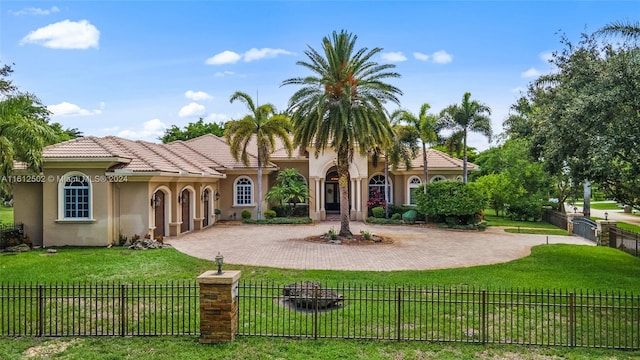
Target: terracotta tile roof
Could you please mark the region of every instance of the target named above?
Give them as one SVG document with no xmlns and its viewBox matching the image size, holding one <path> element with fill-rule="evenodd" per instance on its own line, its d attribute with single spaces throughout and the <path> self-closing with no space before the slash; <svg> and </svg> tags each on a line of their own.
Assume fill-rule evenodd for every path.
<svg viewBox="0 0 640 360">
<path fill-rule="evenodd" d="M 432 149 L 427 149 L 428 169 L 455 169 L 457 168 L 462 169 L 463 165 L 463 161 L 438 150 Z M 422 151 L 421 149 L 418 155 L 412 162 L 413 169 L 423 168 L 423 158 Z M 468 170 L 476 170 L 479 168 L 475 164 L 468 162 L 467 164 Z M 400 168 L 404 168 L 402 165 Z"/>
<path fill-rule="evenodd" d="M 236 168 L 247 168 L 241 161 L 236 161 L 231 154 L 229 147 L 225 139 L 211 134 L 207 134 L 184 142 L 187 146 L 193 149 L 197 149 L 198 152 L 211 159 L 215 159 L 216 162 L 228 169 Z M 249 168 L 257 168 L 257 158 L 254 151 L 252 151 L 252 147 L 249 143 L 247 150 L 249 157 Z M 270 167 L 277 167 L 273 164 L 269 164 Z"/>
</svg>

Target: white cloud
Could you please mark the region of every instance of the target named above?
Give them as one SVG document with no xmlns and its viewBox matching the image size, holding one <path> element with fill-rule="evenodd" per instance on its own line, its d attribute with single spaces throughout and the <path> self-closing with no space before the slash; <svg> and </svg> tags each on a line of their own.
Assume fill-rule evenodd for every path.
<svg viewBox="0 0 640 360">
<path fill-rule="evenodd" d="M 46 9 L 31 7 L 16 11 L 8 11 L 13 15 L 19 16 L 24 15 L 50 15 L 50 14 L 59 12 L 59 8 L 53 5 L 50 9 Z"/>
<path fill-rule="evenodd" d="M 181 108 L 178 114 L 179 118 L 180 117 L 201 116 L 205 114 L 206 110 L 204 106 L 200 104 L 193 102 Z"/>
<path fill-rule="evenodd" d="M 196 101 L 207 100 L 211 100 L 214 98 L 213 97 L 205 92 L 201 91 L 195 91 L 189 90 L 185 92 L 185 97 L 191 100 Z"/>
<path fill-rule="evenodd" d="M 381 56 L 382 59 L 389 62 L 402 62 L 407 60 L 407 57 L 401 52 L 389 52 L 387 53 L 382 53 Z"/>
<path fill-rule="evenodd" d="M 531 68 L 521 73 L 521 77 L 524 78 L 533 78 L 538 77 L 542 74 L 541 73 L 538 69 L 534 68 Z"/>
<path fill-rule="evenodd" d="M 222 72 L 217 72 L 214 74 L 216 77 L 220 77 L 231 76 L 235 74 L 234 72 L 230 71 L 224 71 Z"/>
<path fill-rule="evenodd" d="M 261 49 L 253 48 L 240 55 L 234 51 L 226 50 L 207 59 L 205 63 L 211 65 L 234 64 L 241 60 L 248 62 L 269 58 L 274 58 L 280 55 L 293 55 L 294 53 L 283 49 L 263 48 Z"/>
<path fill-rule="evenodd" d="M 221 122 L 225 122 L 230 118 L 225 114 L 214 114 L 216 113 L 208 115 L 205 119 L 205 122 L 214 122 L 218 123 Z"/>
<path fill-rule="evenodd" d="M 539 55 L 540 59 L 545 62 L 547 63 L 551 60 L 553 59 L 553 52 L 544 52 L 540 54 Z"/>
<path fill-rule="evenodd" d="M 163 135 L 167 126 L 157 118 L 144 122 L 141 130 L 127 129 L 120 131 L 116 136 L 132 139 L 154 140 Z"/>
<path fill-rule="evenodd" d="M 206 60 L 206 64 L 212 65 L 233 64 L 239 61 L 242 57 L 242 56 L 232 51 L 228 50 L 221 52 Z"/>
<path fill-rule="evenodd" d="M 437 51 L 432 54 L 433 60 L 434 63 L 443 64 L 451 63 L 453 59 L 453 56 L 445 51 L 446 50 L 440 50 L 438 51 Z"/>
<path fill-rule="evenodd" d="M 430 59 L 430 55 L 418 52 L 414 52 L 413 55 L 417 60 L 423 61 L 427 61 Z"/>
<path fill-rule="evenodd" d="M 61 103 L 47 106 L 48 110 L 52 112 L 53 116 L 88 116 L 97 115 L 101 114 L 104 107 L 104 102 L 100 103 L 101 109 L 97 109 L 91 110 L 84 109 L 77 105 L 67 102 L 63 102 Z"/>
<path fill-rule="evenodd" d="M 293 53 L 289 51 L 282 49 L 263 48 L 261 49 L 253 48 L 244 53 L 243 57 L 245 62 L 249 62 L 262 59 L 278 57 L 276 56 L 280 55 L 292 55 Z"/>
<path fill-rule="evenodd" d="M 100 32 L 97 28 L 86 20 L 82 20 L 78 22 L 74 22 L 67 19 L 60 22 L 48 25 L 31 32 L 21 40 L 21 44 L 28 43 L 32 43 L 55 49 L 87 49 L 93 47 L 98 48 Z"/>
</svg>

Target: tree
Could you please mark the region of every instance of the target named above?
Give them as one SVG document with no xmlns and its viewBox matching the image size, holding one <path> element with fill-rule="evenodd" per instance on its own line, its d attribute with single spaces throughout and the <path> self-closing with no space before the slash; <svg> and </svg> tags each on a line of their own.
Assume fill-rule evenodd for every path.
<svg viewBox="0 0 640 360">
<path fill-rule="evenodd" d="M 296 168 L 287 168 L 278 172 L 274 186 L 271 187 L 265 196 L 266 200 L 276 202 L 285 209 L 287 217 L 288 216 L 295 212 L 295 209 L 298 203 L 304 202 L 309 196 L 309 188 L 304 178 Z M 293 203 L 293 208 L 287 205 Z"/>
<path fill-rule="evenodd" d="M 0 176 L 10 175 L 13 169 L 14 160 L 26 163 L 28 167 L 34 171 L 39 171 L 42 160 L 42 150 L 44 146 L 58 141 L 56 134 L 47 122 L 50 113 L 34 94 L 20 92 L 17 88 L 8 78 L 13 71 L 10 66 L 4 65 L 0 70 Z M 3 181 L 0 185 L 2 192 L 7 192 L 9 184 Z"/>
<path fill-rule="evenodd" d="M 427 145 L 432 145 L 436 143 L 439 137 L 438 119 L 436 115 L 427 113 L 431 106 L 427 103 L 423 103 L 417 116 L 405 110 L 396 110 L 390 118 L 404 121 L 413 126 L 418 132 L 422 147 L 423 159 L 423 184 L 429 183 L 428 167 Z M 426 186 L 423 190 L 426 191 Z"/>
<path fill-rule="evenodd" d="M 200 118 L 197 122 L 188 124 L 182 129 L 174 125 L 167 129 L 162 137 L 158 138 L 164 143 L 167 143 L 179 140 L 185 141 L 199 137 L 208 134 L 212 134 L 220 137 L 224 136 L 224 132 L 225 128 L 224 124 L 219 124 L 214 122 L 210 123 L 204 123 L 204 119 Z"/>
<path fill-rule="evenodd" d="M 467 91 L 463 96 L 461 104 L 450 105 L 441 112 L 440 116 L 440 120 L 442 128 L 454 130 L 454 133 L 461 133 L 463 141 L 463 182 L 466 183 L 468 179 L 467 168 L 467 137 L 469 131 L 479 133 L 487 137 L 491 141 L 492 134 L 491 125 L 491 121 L 489 117 L 491 114 L 491 109 L 487 106 L 476 101 L 470 101 L 471 94 Z"/>
<path fill-rule="evenodd" d="M 440 181 L 422 185 L 428 188 L 426 192 L 416 192 L 415 196 L 416 200 L 416 208 L 421 212 L 440 221 L 445 221 L 454 225 L 464 225 L 474 223 L 475 215 L 483 211 L 487 203 L 487 198 L 485 192 L 475 183 L 464 183 L 457 181 Z"/>
<path fill-rule="evenodd" d="M 230 147 L 231 152 L 236 161 L 241 159 L 245 165 L 249 166 L 249 153 L 246 148 L 255 137 L 257 149 L 257 219 L 261 219 L 262 213 L 262 167 L 269 162 L 270 156 L 276 149 L 276 138 L 281 139 L 290 156 L 293 150 L 292 143 L 289 136 L 290 126 L 289 117 L 283 114 L 278 114 L 274 106 L 268 103 L 256 107 L 251 97 L 243 92 L 237 91 L 230 98 L 231 103 L 238 100 L 244 103 L 251 113 L 240 120 L 232 120 L 226 124 L 225 136 Z"/>
<path fill-rule="evenodd" d="M 350 236 L 348 186 L 349 164 L 357 152 L 365 156 L 376 147 L 387 148 L 393 136 L 384 105 L 388 101 L 399 104 L 398 95 L 403 94 L 399 89 L 382 81 L 388 78 L 398 78 L 399 74 L 388 71 L 395 66 L 391 64 L 379 64 L 371 60 L 373 56 L 381 52 L 381 48 L 355 50 L 355 44 L 358 37 L 343 30 L 339 33 L 334 31 L 331 37 L 324 37 L 322 41 L 323 54 L 309 46 L 305 53 L 309 60 L 296 63 L 311 71 L 313 75 L 285 80 L 282 85 L 299 85 L 303 87 L 293 94 L 289 102 L 289 109 L 292 114 L 294 141 L 296 145 L 314 146 L 316 157 L 328 147 L 337 153 L 337 171 L 339 179 L 341 224 L 339 236 Z"/>
<path fill-rule="evenodd" d="M 632 40 L 635 39 L 640 39 L 640 22 L 620 21 L 615 21 L 610 23 L 598 30 L 595 34 L 596 36 L 611 37 L 619 36 L 623 38 Z"/>
</svg>

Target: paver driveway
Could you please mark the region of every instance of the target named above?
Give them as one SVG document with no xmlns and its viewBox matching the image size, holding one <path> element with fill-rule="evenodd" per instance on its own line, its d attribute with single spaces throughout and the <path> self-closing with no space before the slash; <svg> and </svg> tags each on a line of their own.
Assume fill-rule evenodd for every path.
<svg viewBox="0 0 640 360">
<path fill-rule="evenodd" d="M 394 239 L 392 244 L 356 245 L 338 245 L 304 241 L 305 237 L 323 234 L 331 228 L 338 230 L 340 226 L 339 222 L 323 222 L 312 225 L 247 225 L 219 223 L 203 231 L 190 233 L 178 238 L 170 238 L 165 241 L 180 251 L 195 257 L 213 260 L 219 251 L 224 257 L 225 263 L 299 269 L 366 270 L 381 271 L 438 269 L 500 263 L 527 256 L 532 246 L 546 243 L 547 237 L 542 235 L 509 234 L 498 228 L 489 227 L 485 232 L 454 231 L 415 226 L 394 226 L 372 225 L 353 221 L 350 226 L 354 235 L 362 230 Z M 548 236 L 549 243 L 561 243 L 585 245 L 595 244 L 578 236 Z"/>
</svg>

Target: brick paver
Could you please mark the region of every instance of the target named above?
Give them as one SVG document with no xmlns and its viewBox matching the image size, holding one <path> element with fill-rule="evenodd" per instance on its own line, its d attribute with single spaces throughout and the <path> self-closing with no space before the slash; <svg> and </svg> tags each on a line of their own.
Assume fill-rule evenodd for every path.
<svg viewBox="0 0 640 360">
<path fill-rule="evenodd" d="M 305 237 L 323 234 L 331 228 L 339 230 L 340 222 L 323 222 L 313 225 L 255 225 L 219 223 L 205 230 L 184 235 L 179 238 L 169 238 L 165 240 L 179 251 L 195 257 L 212 260 L 219 251 L 224 257 L 225 263 L 299 269 L 365 270 L 382 271 L 439 269 L 491 264 L 505 262 L 527 256 L 532 246 L 547 243 L 547 235 L 509 234 L 499 228 L 490 227 L 485 232 L 455 231 L 416 226 L 394 226 L 372 225 L 361 222 L 351 222 L 351 231 L 356 234 L 363 230 L 393 239 L 393 244 L 353 245 L 340 245 L 304 241 Z M 548 236 L 548 242 L 587 245 L 595 245 L 590 241 L 574 236 Z"/>
</svg>

